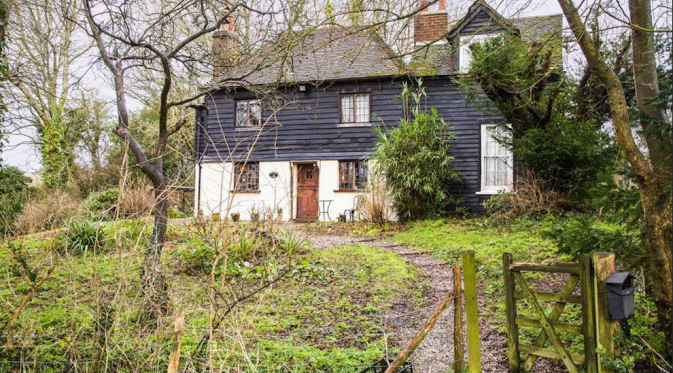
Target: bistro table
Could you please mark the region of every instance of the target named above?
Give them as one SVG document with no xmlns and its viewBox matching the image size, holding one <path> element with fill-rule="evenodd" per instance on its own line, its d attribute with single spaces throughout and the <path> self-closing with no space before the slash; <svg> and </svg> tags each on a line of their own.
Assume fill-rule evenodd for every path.
<svg viewBox="0 0 673 373">
<path fill-rule="evenodd" d="M 325 220 L 325 217 L 331 221 L 331 218 L 329 214 L 329 209 L 333 200 L 317 200 L 319 211 L 319 220 L 321 216 L 322 217 L 324 222 L 328 220 Z"/>
</svg>

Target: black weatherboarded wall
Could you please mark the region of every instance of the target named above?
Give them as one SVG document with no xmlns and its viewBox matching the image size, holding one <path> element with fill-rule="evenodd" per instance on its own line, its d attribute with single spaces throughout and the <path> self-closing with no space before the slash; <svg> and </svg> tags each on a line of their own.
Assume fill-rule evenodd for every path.
<svg viewBox="0 0 673 373">
<path fill-rule="evenodd" d="M 369 92 L 371 99 L 372 125 L 381 125 L 388 128 L 396 126 L 402 115 L 401 103 L 396 97 L 401 91 L 401 80 L 382 79 L 354 82 L 338 82 L 316 86 L 307 86 L 307 93 L 295 92 L 295 88 L 280 90 L 278 96 L 264 100 L 268 102 L 279 101 L 267 105 L 281 110 L 265 109 L 263 117 L 263 129 L 234 129 L 234 108 L 236 99 L 252 98 L 252 94 L 242 90 L 234 92 L 219 91 L 206 99 L 205 104 L 210 110 L 197 113 L 198 129 L 196 139 L 197 157 L 200 162 L 224 162 L 245 160 L 254 161 L 301 161 L 358 159 L 368 157 L 376 141 L 376 136 L 370 126 L 339 126 L 339 93 Z M 449 77 L 426 78 L 423 85 L 427 94 L 426 105 L 437 109 L 450 125 L 456 137 L 452 144 L 451 156 L 455 157 L 454 165 L 463 175 L 462 182 L 449 186 L 455 196 L 462 199 L 461 204 L 475 211 L 483 211 L 481 204 L 486 197 L 476 195 L 480 188 L 480 124 L 495 123 L 503 120 L 499 116 L 484 113 L 484 109 L 468 104 Z"/>
</svg>

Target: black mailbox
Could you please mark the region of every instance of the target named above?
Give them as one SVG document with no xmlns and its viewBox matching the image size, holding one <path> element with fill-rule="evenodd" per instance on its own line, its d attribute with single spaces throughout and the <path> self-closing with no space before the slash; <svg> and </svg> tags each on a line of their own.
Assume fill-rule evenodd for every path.
<svg viewBox="0 0 673 373">
<path fill-rule="evenodd" d="M 635 311 L 634 302 L 634 289 L 633 280 L 635 277 L 629 273 L 625 272 L 617 272 L 612 274 L 607 278 L 606 283 L 609 309 L 612 320 L 625 320 L 633 316 Z"/>
</svg>

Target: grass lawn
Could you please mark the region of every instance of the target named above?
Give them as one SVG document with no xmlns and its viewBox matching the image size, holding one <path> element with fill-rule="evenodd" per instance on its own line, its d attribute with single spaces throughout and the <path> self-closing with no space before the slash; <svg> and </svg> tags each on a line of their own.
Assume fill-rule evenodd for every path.
<svg viewBox="0 0 673 373">
<path fill-rule="evenodd" d="M 139 222 L 114 222 L 101 225 L 105 232 L 104 245 L 77 255 L 64 253 L 64 238 L 32 236 L 0 246 L 0 303 L 0 324 L 3 340 L 7 337 L 7 327 L 17 306 L 30 290 L 31 275 L 39 280 L 53 267 L 53 272 L 22 310 L 14 327 L 13 349 L 0 349 L 0 370 L 19 370 L 20 362 L 34 361 L 21 367 L 28 372 L 58 372 L 72 360 L 82 370 L 104 360 L 110 368 L 120 371 L 148 371 L 165 369 L 171 345 L 173 317 L 179 312 L 186 315 L 182 357 L 190 356 L 206 336 L 211 313 L 209 280 L 216 246 L 227 247 L 227 259 L 214 270 L 218 297 L 214 305 L 214 314 L 221 314 L 232 296 L 262 283 L 265 276 L 290 268 L 290 272 L 284 279 L 269 286 L 239 304 L 218 326 L 205 353 L 194 357 L 194 366 L 210 357 L 216 366 L 234 368 L 246 371 L 310 372 L 332 370 L 356 372 L 385 355 L 388 333 L 378 316 L 387 313 L 399 296 L 414 299 L 419 307 L 424 305 L 416 268 L 385 249 L 363 245 L 318 249 L 303 246 L 287 256 L 290 236 L 280 231 L 240 226 L 225 232 L 226 243 L 209 238 L 222 234 L 210 228 L 183 226 L 170 228 L 163 259 L 166 266 L 171 313 L 159 321 L 158 328 L 148 327 L 143 317 L 143 296 L 140 278 L 148 228 Z"/>
</svg>

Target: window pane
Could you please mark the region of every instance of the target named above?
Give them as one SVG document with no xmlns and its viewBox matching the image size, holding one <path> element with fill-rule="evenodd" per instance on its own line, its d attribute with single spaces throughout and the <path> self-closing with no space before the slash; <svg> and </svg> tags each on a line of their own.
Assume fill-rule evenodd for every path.
<svg viewBox="0 0 673 373">
<path fill-rule="evenodd" d="M 261 111 L 260 104 L 259 100 L 253 100 L 255 101 L 250 101 L 249 105 L 250 109 L 249 116 L 249 125 L 252 126 L 260 126 L 261 124 Z"/>
<path fill-rule="evenodd" d="M 362 123 L 369 122 L 369 94 L 356 94 L 356 118 L 355 122 Z"/>
<path fill-rule="evenodd" d="M 341 117 L 342 123 L 350 123 L 354 122 L 353 111 L 354 110 L 353 105 L 353 95 L 341 95 Z"/>
<path fill-rule="evenodd" d="M 236 126 L 239 127 L 244 127 L 247 119 L 248 103 L 247 101 L 237 101 L 236 104 Z"/>
<path fill-rule="evenodd" d="M 367 185 L 368 178 L 367 161 L 357 161 L 357 170 L 355 177 L 356 188 L 354 189 L 361 190 L 366 189 Z"/>
<path fill-rule="evenodd" d="M 495 186 L 495 179 L 494 175 L 495 171 L 495 163 L 493 158 L 491 157 L 484 157 L 484 164 L 485 186 Z"/>
<path fill-rule="evenodd" d="M 349 161 L 342 161 L 339 165 L 339 189 L 344 190 L 349 190 L 353 189 L 353 172 L 354 166 L 353 162 Z"/>
</svg>

